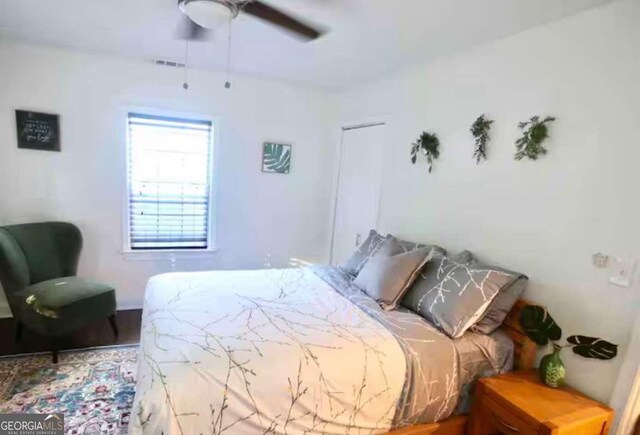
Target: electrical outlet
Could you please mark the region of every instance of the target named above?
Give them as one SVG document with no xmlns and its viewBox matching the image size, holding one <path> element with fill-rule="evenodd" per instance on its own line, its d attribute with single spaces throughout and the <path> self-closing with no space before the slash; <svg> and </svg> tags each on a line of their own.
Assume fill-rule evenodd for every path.
<svg viewBox="0 0 640 435">
<path fill-rule="evenodd" d="M 636 268 L 637 263 L 635 259 L 625 259 L 618 257 L 614 257 L 610 259 L 610 266 L 611 274 L 609 278 L 609 283 L 621 287 L 627 288 L 631 287 Z"/>
<path fill-rule="evenodd" d="M 271 254 L 266 254 L 263 259 L 263 268 L 266 269 L 270 269 L 272 266 L 272 258 Z"/>
</svg>

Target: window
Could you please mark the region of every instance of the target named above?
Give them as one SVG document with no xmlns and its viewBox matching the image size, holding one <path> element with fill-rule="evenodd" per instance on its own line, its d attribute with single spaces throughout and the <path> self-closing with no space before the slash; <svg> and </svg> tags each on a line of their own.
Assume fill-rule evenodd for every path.
<svg viewBox="0 0 640 435">
<path fill-rule="evenodd" d="M 130 250 L 209 250 L 211 168 L 213 137 L 213 124 L 209 121 L 182 119 L 129 112 L 128 117 L 128 237 Z"/>
</svg>

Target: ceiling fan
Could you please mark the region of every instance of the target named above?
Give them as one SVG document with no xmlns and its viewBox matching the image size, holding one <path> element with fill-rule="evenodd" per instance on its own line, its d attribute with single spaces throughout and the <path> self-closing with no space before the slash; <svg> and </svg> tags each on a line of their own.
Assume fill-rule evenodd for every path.
<svg viewBox="0 0 640 435">
<path fill-rule="evenodd" d="M 180 39 L 195 41 L 209 40 L 212 30 L 235 18 L 241 13 L 248 14 L 287 31 L 304 40 L 311 41 L 319 38 L 324 34 L 323 30 L 311 26 L 294 17 L 259 0 L 178 0 L 179 8 L 184 13 L 177 35 Z"/>
</svg>

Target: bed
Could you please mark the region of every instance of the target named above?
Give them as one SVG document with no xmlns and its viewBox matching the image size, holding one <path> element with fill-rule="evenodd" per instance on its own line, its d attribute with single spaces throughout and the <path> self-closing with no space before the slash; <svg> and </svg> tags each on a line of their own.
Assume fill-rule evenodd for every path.
<svg viewBox="0 0 640 435">
<path fill-rule="evenodd" d="M 489 336 L 469 333 L 454 341 L 418 315 L 406 309 L 383 311 L 375 301 L 364 294 L 337 268 L 329 266 L 314 266 L 298 269 L 251 271 L 226 271 L 166 274 L 152 278 L 148 284 L 144 303 L 137 389 L 130 424 L 130 434 L 154 433 L 175 434 L 334 433 L 349 434 L 394 432 L 400 434 L 463 433 L 471 387 L 475 378 L 531 366 L 535 348 L 518 329 L 517 313 L 526 302 L 519 301 L 502 328 Z"/>
</svg>

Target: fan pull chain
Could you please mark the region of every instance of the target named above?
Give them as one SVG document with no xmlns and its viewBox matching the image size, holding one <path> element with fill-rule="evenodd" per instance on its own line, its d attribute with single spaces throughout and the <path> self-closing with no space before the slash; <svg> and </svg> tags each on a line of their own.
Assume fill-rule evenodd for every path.
<svg viewBox="0 0 640 435">
<path fill-rule="evenodd" d="M 184 64 L 184 81 L 183 86 L 184 90 L 188 90 L 189 89 L 188 78 L 188 42 L 189 44 L 188 38 L 185 42 Z"/>
<path fill-rule="evenodd" d="M 231 53 L 232 31 L 232 25 L 233 17 L 230 13 L 229 20 L 228 42 L 227 65 L 227 80 L 225 84 L 225 89 L 231 89 Z"/>
</svg>

